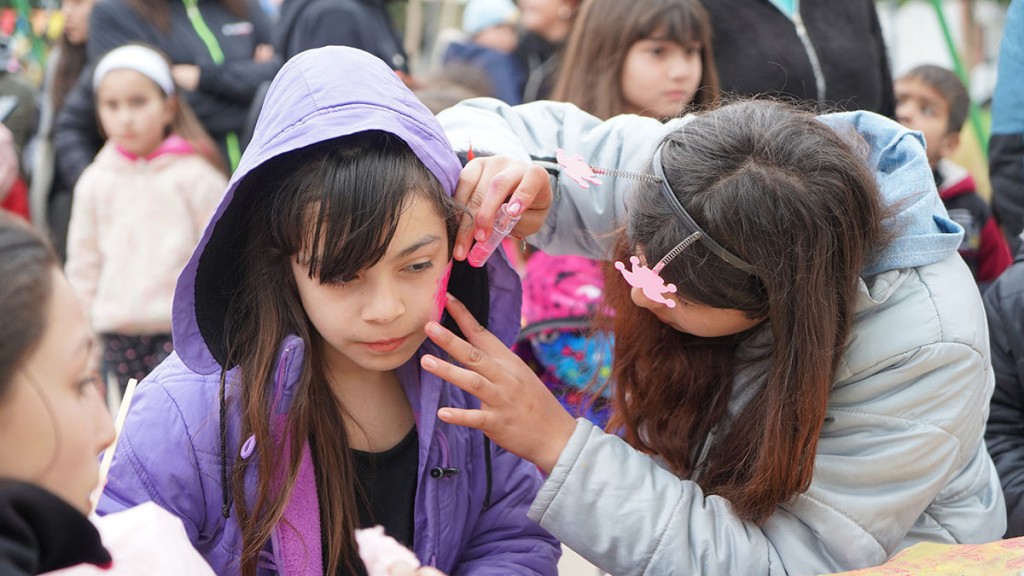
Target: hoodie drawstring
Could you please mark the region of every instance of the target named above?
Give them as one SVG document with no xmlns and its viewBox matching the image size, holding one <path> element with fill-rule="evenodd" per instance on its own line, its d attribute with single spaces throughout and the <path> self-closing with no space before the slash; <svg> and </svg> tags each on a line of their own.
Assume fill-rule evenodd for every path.
<svg viewBox="0 0 1024 576">
<path fill-rule="evenodd" d="M 227 429 L 226 422 L 227 412 L 225 396 L 226 396 L 226 371 L 222 366 L 219 388 L 219 425 L 220 447 L 220 468 L 222 495 L 222 515 L 225 519 L 229 518 L 230 512 L 229 491 L 227 473 Z"/>
<path fill-rule="evenodd" d="M 490 508 L 492 491 L 492 471 L 491 448 L 491 443 L 488 437 L 484 434 L 484 448 L 485 470 L 486 486 L 485 497 L 483 503 L 483 510 Z"/>
</svg>

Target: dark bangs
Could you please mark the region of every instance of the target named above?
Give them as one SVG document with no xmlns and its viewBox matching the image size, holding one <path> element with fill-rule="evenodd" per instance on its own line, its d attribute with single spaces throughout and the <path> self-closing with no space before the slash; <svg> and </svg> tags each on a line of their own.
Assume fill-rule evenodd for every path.
<svg viewBox="0 0 1024 576">
<path fill-rule="evenodd" d="M 637 28 L 638 35 L 630 42 L 646 39 L 672 41 L 681 44 L 695 41 L 705 45 L 711 45 L 711 31 L 706 18 L 702 18 L 703 12 L 696 2 L 666 2 L 663 6 L 648 13 Z"/>
<path fill-rule="evenodd" d="M 281 199 L 274 208 L 279 213 L 271 215 L 272 234 L 281 251 L 290 255 L 300 254 L 301 262 L 308 264 L 309 274 L 321 282 L 350 280 L 359 272 L 378 263 L 386 252 L 411 192 L 422 194 L 448 223 L 450 250 L 458 220 L 453 203 L 441 184 L 402 140 L 386 132 L 373 131 L 326 142 L 295 152 L 304 157 L 289 165 L 305 167 L 285 183 L 292 190 L 282 190 Z"/>
</svg>

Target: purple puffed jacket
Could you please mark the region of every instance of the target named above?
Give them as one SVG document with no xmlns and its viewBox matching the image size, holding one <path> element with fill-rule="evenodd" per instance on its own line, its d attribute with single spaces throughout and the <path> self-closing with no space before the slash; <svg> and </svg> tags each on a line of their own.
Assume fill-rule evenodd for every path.
<svg viewBox="0 0 1024 576">
<path fill-rule="evenodd" d="M 181 518 L 191 541 L 219 575 L 239 573 L 240 529 L 225 482 L 242 451 L 236 368 L 228 370 L 222 398 L 220 384 L 224 351 L 222 331 L 232 289 L 238 280 L 239 216 L 245 206 L 231 205 L 240 182 L 256 167 L 280 154 L 330 139 L 368 130 L 383 130 L 402 138 L 448 190 L 454 192 L 461 166 L 436 120 L 384 63 L 363 51 L 332 46 L 301 53 L 283 66 L 268 92 L 254 135 L 215 215 L 178 280 L 173 307 L 173 337 L 176 351 L 139 385 L 118 442 L 107 485 L 99 505 L 101 515 L 151 500 Z M 435 418 L 439 406 L 478 407 L 479 402 L 459 389 L 419 369 L 419 358 L 424 352 L 441 353 L 428 340 L 398 372 L 416 416 L 419 447 L 418 482 L 414 506 L 414 550 L 421 561 L 452 575 L 556 574 L 559 544 L 525 516 L 542 480 L 533 465 L 489 443 L 479 431 L 448 425 Z M 260 562 L 261 574 L 320 575 L 323 571 L 319 510 L 313 464 L 307 442 L 294 491 Z M 498 251 L 471 284 L 482 302 L 482 322 L 507 345 L 513 342 L 518 333 L 521 290 L 517 275 Z M 302 370 L 304 343 L 295 336 L 282 341 L 275 376 L 276 405 L 267 409 L 272 428 L 284 421 Z M 455 294 L 461 275 L 453 273 L 450 289 Z M 246 483 L 255 487 L 255 465 Z"/>
</svg>

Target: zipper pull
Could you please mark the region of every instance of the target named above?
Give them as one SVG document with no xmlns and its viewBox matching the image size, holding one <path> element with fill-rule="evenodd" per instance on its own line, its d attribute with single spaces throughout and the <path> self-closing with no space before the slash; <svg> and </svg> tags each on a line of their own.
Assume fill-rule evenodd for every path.
<svg viewBox="0 0 1024 576">
<path fill-rule="evenodd" d="M 457 474 L 461 473 L 461 469 L 454 467 L 435 467 L 430 470 L 429 474 L 432 478 L 437 479 L 445 478 L 457 475 Z"/>
</svg>

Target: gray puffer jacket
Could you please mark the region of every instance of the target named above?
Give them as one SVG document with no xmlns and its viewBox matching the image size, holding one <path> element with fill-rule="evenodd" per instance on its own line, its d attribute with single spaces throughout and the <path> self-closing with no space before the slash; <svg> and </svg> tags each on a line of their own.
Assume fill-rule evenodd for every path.
<svg viewBox="0 0 1024 576">
<path fill-rule="evenodd" d="M 675 475 L 615 437 L 582 420 L 532 506 L 530 516 L 575 551 L 615 575 L 766 575 L 830 573 L 880 564 L 896 552 L 917 542 L 978 543 L 999 539 L 1005 528 L 1004 503 L 996 471 L 982 441 L 993 382 L 984 309 L 969 270 L 956 253 L 963 230 L 948 218 L 935 189 L 921 137 L 880 116 L 865 111 L 820 117 L 831 126 L 853 127 L 868 143 L 884 202 L 897 210 L 886 224 L 894 237 L 862 274 L 854 324 L 833 387 L 818 445 L 811 488 L 781 506 L 761 526 L 739 519 L 724 498 L 704 495 L 697 483 Z M 450 109 L 439 116 L 456 149 L 507 153 L 523 159 L 554 157 L 557 148 L 580 153 L 594 166 L 642 171 L 663 135 L 687 122 L 685 118 L 666 124 L 635 116 L 621 116 L 603 123 L 570 105 L 542 102 L 513 107 L 480 98 Z M 609 233 L 622 220 L 630 186 L 625 180 L 603 176 L 604 184 L 584 190 L 567 178 L 554 178 L 555 200 L 544 226 L 530 241 L 546 251 L 607 257 Z M 734 402 L 741 402 L 752 385 L 743 372 L 734 384 Z M 765 345 L 770 335 L 763 331 L 744 346 Z"/>
</svg>

